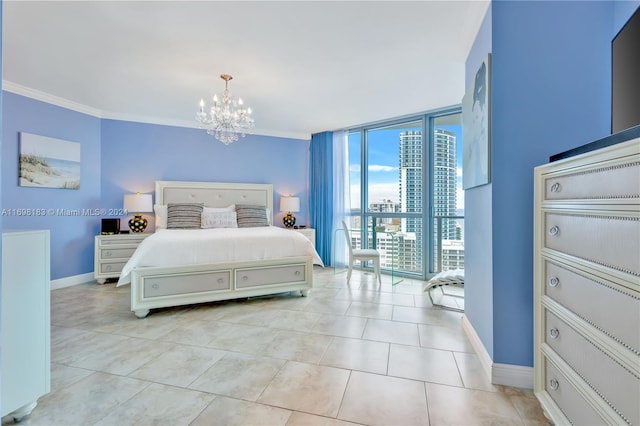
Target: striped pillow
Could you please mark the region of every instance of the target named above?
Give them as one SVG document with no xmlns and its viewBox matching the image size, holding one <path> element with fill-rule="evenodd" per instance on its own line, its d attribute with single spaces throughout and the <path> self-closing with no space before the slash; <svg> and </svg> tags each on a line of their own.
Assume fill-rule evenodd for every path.
<svg viewBox="0 0 640 426">
<path fill-rule="evenodd" d="M 168 212 L 167 217 L 167 229 L 201 229 L 201 217 L 203 209 L 203 203 L 169 203 L 167 209 Z"/>
<path fill-rule="evenodd" d="M 268 220 L 265 206 L 253 205 L 236 205 L 237 223 L 239 228 L 248 227 L 256 227 L 269 226 L 269 222 Z"/>
</svg>

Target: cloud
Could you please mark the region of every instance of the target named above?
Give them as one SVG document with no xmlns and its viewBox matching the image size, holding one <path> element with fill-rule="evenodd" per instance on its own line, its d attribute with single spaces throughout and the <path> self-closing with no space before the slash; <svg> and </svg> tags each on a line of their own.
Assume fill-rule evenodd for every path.
<svg viewBox="0 0 640 426">
<path fill-rule="evenodd" d="M 398 183 L 381 183 L 379 184 L 370 184 L 368 190 L 369 203 L 373 203 L 380 202 L 384 200 L 391 200 L 395 203 L 398 203 L 399 193 L 399 188 Z M 360 208 L 360 186 L 352 183 L 351 188 L 351 208 Z"/>
<path fill-rule="evenodd" d="M 351 173 L 355 173 L 355 172 L 359 173 L 361 170 L 361 168 L 359 164 L 351 164 L 349 168 L 349 172 Z"/>
<path fill-rule="evenodd" d="M 369 165 L 367 169 L 371 172 L 389 172 L 396 171 L 397 167 L 388 166 L 384 165 Z"/>
</svg>

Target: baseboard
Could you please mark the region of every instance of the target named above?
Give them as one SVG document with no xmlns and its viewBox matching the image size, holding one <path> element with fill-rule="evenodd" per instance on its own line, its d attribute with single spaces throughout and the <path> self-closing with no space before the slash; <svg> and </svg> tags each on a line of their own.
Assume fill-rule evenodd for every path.
<svg viewBox="0 0 640 426">
<path fill-rule="evenodd" d="M 492 370 L 492 383 L 495 384 L 515 387 L 520 388 L 533 389 L 534 375 L 533 367 L 507 364 L 494 363 Z"/>
<path fill-rule="evenodd" d="M 485 347 L 467 317 L 463 313 L 462 320 L 463 329 L 480 360 L 483 369 L 487 378 L 489 378 L 492 384 L 509 386 L 529 389 L 533 389 L 533 375 L 534 377 L 533 367 L 506 364 L 494 363 L 493 362 Z"/>
<path fill-rule="evenodd" d="M 462 319 L 462 323 L 463 329 L 480 360 L 483 369 L 487 378 L 491 380 L 492 376 L 492 368 L 493 362 L 485 347 L 468 319 L 464 313 Z"/>
<path fill-rule="evenodd" d="M 72 276 L 54 280 L 51 280 L 50 285 L 50 289 L 53 290 L 67 287 L 94 281 L 94 276 L 93 272 Z"/>
</svg>

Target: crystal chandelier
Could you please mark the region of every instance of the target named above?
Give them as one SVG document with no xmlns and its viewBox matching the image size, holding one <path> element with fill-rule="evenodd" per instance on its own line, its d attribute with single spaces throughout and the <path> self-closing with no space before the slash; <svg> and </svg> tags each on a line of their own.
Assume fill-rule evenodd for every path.
<svg viewBox="0 0 640 426">
<path fill-rule="evenodd" d="M 225 82 L 225 89 L 220 103 L 217 94 L 213 98 L 213 104 L 207 112 L 205 109 L 205 103 L 201 98 L 199 111 L 196 115 L 196 119 L 199 123 L 201 128 L 206 129 L 207 133 L 227 145 L 238 140 L 238 132 L 244 137 L 246 131 L 252 129 L 254 125 L 251 108 L 245 108 L 243 102 L 240 98 L 236 99 L 228 90 L 228 84 L 233 76 L 226 74 L 219 75 Z"/>
</svg>

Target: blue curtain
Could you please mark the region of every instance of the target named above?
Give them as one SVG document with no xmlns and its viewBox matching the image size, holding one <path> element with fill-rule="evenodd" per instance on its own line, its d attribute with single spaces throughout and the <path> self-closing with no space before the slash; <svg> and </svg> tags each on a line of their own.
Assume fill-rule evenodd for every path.
<svg viewBox="0 0 640 426">
<path fill-rule="evenodd" d="M 334 196 L 333 173 L 333 132 L 324 132 L 312 135 L 310 146 L 310 188 L 309 193 L 310 215 L 310 223 L 316 231 L 316 249 L 325 265 L 331 265 L 331 260 L 333 225 L 333 200 Z"/>
</svg>

